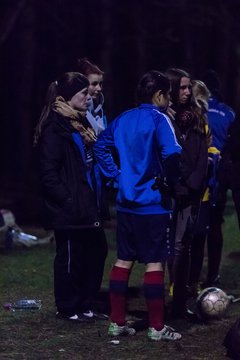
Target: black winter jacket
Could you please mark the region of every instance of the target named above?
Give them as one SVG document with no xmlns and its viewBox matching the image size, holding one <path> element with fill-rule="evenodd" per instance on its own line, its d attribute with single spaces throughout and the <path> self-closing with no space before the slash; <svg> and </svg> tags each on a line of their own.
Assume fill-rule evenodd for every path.
<svg viewBox="0 0 240 360">
<path fill-rule="evenodd" d="M 100 225 L 99 220 L 95 194 L 87 180 L 86 171 L 87 169 L 80 151 L 72 138 L 72 133 L 77 132 L 71 125 L 69 120 L 53 111 L 51 111 L 47 120 L 43 127 L 38 147 L 40 183 L 45 204 L 45 227 L 50 229 L 69 229 L 91 227 L 96 227 Z"/>
<path fill-rule="evenodd" d="M 175 120 L 172 121 L 175 131 L 178 142 L 182 148 L 180 167 L 181 175 L 181 182 L 185 189 L 188 194 L 192 197 L 198 199 L 201 197 L 206 185 L 206 181 L 208 164 L 208 152 L 207 137 L 205 134 L 201 134 L 195 130 L 191 128 L 187 130 L 185 135 L 183 135 Z"/>
</svg>

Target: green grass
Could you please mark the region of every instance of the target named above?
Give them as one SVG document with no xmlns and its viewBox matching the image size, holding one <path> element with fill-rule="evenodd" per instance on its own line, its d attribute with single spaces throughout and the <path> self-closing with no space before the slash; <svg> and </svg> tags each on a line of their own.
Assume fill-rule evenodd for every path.
<svg viewBox="0 0 240 360">
<path fill-rule="evenodd" d="M 141 331 L 134 338 L 120 338 L 120 345 L 112 345 L 107 335 L 107 322 L 97 322 L 93 324 L 74 324 L 56 319 L 53 292 L 53 275 L 52 266 L 55 250 L 53 242 L 47 245 L 30 248 L 17 247 L 7 254 L 1 251 L 0 256 L 1 269 L 0 274 L 0 305 L 22 298 L 32 298 L 41 299 L 43 305 L 40 311 L 10 312 L 0 306 L 0 359 L 17 360 L 71 359 L 88 360 L 131 360 L 135 359 L 142 360 L 172 360 L 179 359 L 194 360 L 225 359 L 225 350 L 221 343 L 229 327 L 240 314 L 240 303 L 231 304 L 227 315 L 224 319 L 210 322 L 204 325 L 198 325 L 183 321 L 173 321 L 169 324 L 182 331 L 183 339 L 177 343 L 149 343 L 146 338 L 145 331 Z M 240 295 L 240 264 L 238 254 L 240 248 L 239 233 L 236 217 L 233 211 L 231 202 L 229 201 L 226 213 L 224 228 L 224 245 L 221 271 L 224 289 L 229 294 Z M 106 290 L 108 286 L 108 276 L 115 259 L 115 229 L 108 227 L 106 231 L 110 248 L 105 267 L 105 272 L 102 287 Z M 136 264 L 133 271 L 130 286 L 140 288 L 144 267 Z M 136 296 L 132 296 L 129 300 L 129 310 L 145 310 L 145 305 L 141 293 Z M 29 232 L 35 234 L 39 229 L 25 228 Z M 0 237 L 0 245 L 4 244 Z"/>
</svg>

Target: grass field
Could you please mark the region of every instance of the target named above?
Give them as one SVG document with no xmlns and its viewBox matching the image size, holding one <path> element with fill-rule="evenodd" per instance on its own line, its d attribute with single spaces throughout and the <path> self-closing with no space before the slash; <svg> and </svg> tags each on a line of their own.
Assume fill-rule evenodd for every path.
<svg viewBox="0 0 240 360">
<path fill-rule="evenodd" d="M 225 335 L 230 326 L 240 314 L 240 303 L 231 304 L 224 319 L 213 321 L 203 324 L 196 324 L 183 320 L 169 320 L 169 325 L 172 325 L 182 332 L 183 336 L 182 341 L 175 343 L 158 342 L 154 343 L 148 342 L 145 331 L 139 331 L 134 338 L 120 338 L 120 345 L 112 345 L 107 335 L 108 322 L 97 322 L 93 324 L 74 324 L 56 319 L 53 294 L 53 282 L 52 265 L 54 254 L 54 243 L 31 248 L 18 247 L 14 248 L 8 253 L 4 252 L 2 239 L 0 239 L 1 250 L 0 257 L 0 350 L 0 360 L 6 359 L 11 360 L 77 359 L 82 360 L 131 360 L 135 359 L 142 360 L 174 360 L 178 359 L 195 360 L 221 360 L 225 359 L 225 349 L 222 344 Z M 224 247 L 221 271 L 222 279 L 221 288 L 229 294 L 240 297 L 240 237 L 236 217 L 233 211 L 231 201 L 227 206 L 224 228 Z M 141 291 L 141 275 L 144 270 L 143 266 L 135 265 L 130 285 L 133 290 L 129 297 L 129 319 L 135 313 L 145 313 L 145 306 Z M 13 312 L 4 310 L 3 304 L 20 298 L 41 299 L 43 304 L 41 310 L 28 312 Z M 104 279 L 102 286 L 102 299 L 107 300 L 107 293 L 108 275 L 115 258 L 115 238 L 114 227 L 108 227 L 106 231 L 109 244 L 109 254 L 106 262 Z M 41 235 L 43 230 L 39 229 L 26 227 L 25 230 L 32 234 Z"/>
</svg>

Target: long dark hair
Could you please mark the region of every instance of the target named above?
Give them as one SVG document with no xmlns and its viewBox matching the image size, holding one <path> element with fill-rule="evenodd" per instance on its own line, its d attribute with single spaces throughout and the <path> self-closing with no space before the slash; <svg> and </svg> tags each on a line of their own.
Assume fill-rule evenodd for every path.
<svg viewBox="0 0 240 360">
<path fill-rule="evenodd" d="M 42 111 L 35 131 L 34 138 L 34 145 L 36 145 L 38 141 L 41 134 L 42 127 L 48 116 L 52 106 L 58 96 L 63 97 L 65 101 L 69 101 L 76 93 L 89 86 L 89 82 L 87 78 L 83 74 L 76 72 L 66 72 L 55 81 L 54 81 L 49 85 L 46 96 L 45 103 Z"/>
<path fill-rule="evenodd" d="M 160 90 L 161 90 L 163 94 L 165 94 L 169 91 L 170 87 L 170 83 L 166 76 L 162 73 L 158 71 L 154 70 L 151 70 L 143 75 L 139 82 L 137 86 L 136 93 L 136 101 L 138 105 L 142 103 L 152 103 L 152 98 L 155 93 Z"/>
<path fill-rule="evenodd" d="M 206 134 L 206 116 L 201 113 L 202 108 L 199 108 L 199 104 L 196 101 L 196 96 L 190 96 L 187 104 L 179 104 L 179 92 L 181 80 L 184 77 L 191 79 L 191 75 L 183 69 L 175 68 L 170 68 L 164 73 L 170 81 L 171 85 L 171 94 L 172 107 L 176 112 L 176 121 L 184 127 L 184 123 L 182 120 L 184 117 L 185 119 L 189 118 L 189 123 L 191 123 L 191 127 L 197 132 L 201 134 Z M 185 126 L 189 126 L 187 121 Z"/>
<path fill-rule="evenodd" d="M 171 85 L 171 91 L 170 95 L 171 95 L 172 106 L 175 111 L 177 111 L 179 106 L 179 91 L 181 79 L 184 77 L 191 79 L 191 77 L 189 73 L 182 69 L 176 68 L 169 68 L 165 73 L 165 74 L 170 81 Z"/>
</svg>

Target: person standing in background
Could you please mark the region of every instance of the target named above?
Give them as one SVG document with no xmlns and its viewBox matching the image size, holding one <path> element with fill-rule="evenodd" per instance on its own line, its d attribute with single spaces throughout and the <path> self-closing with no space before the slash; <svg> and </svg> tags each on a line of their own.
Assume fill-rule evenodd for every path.
<svg viewBox="0 0 240 360">
<path fill-rule="evenodd" d="M 172 123 L 179 143 L 182 148 L 180 164 L 180 180 L 176 192 L 176 203 L 174 215 L 175 221 L 175 244 L 173 261 L 168 262 L 170 279 L 170 283 L 173 288 L 172 315 L 175 318 L 183 318 L 188 315 L 186 304 L 187 300 L 187 286 L 189 273 L 191 240 L 193 235 L 193 229 L 198 213 L 200 204 L 200 200 L 203 194 L 207 174 L 208 154 L 207 136 L 205 126 L 205 122 L 199 114 L 197 110 L 196 106 L 192 100 L 192 83 L 190 75 L 184 70 L 176 68 L 170 68 L 165 73 L 171 84 L 171 101 L 170 114 Z"/>
<path fill-rule="evenodd" d="M 107 119 L 103 109 L 104 103 L 103 86 L 103 82 L 104 72 L 92 61 L 86 57 L 77 59 L 77 70 L 81 73 L 86 76 L 89 81 L 89 94 L 91 97 L 88 102 L 88 106 L 86 114 L 86 118 L 91 125 L 97 137 L 107 126 Z M 94 166 L 94 171 L 97 176 L 96 186 L 98 187 L 98 204 L 102 219 L 107 221 L 111 219 L 109 208 L 108 190 L 105 179 L 102 174 L 97 163 Z M 102 269 L 101 271 L 95 271 L 95 282 L 101 285 L 106 257 L 106 253 L 107 239 L 105 239 L 105 243 L 99 248 L 98 253 L 95 258 L 99 265 L 99 270 Z M 104 240 L 102 237 L 102 243 Z"/>
<path fill-rule="evenodd" d="M 103 108 L 104 104 L 103 85 L 103 80 L 104 72 L 96 64 L 91 61 L 86 57 L 77 60 L 77 70 L 88 78 L 89 82 L 89 93 L 91 97 L 88 103 L 88 108 L 86 113 L 86 117 L 88 121 L 91 125 L 97 137 L 107 126 L 107 119 Z M 100 198 L 99 203 L 101 214 L 102 219 L 106 220 L 110 220 L 111 216 L 110 217 L 107 189 L 104 178 L 99 170 L 97 163 L 95 166 L 95 173 L 98 173 L 98 177 L 99 181 L 97 184 L 98 188 L 98 193 Z M 105 255 L 103 252 L 103 264 L 105 261 Z M 99 252 L 99 261 L 102 255 Z M 103 274 L 99 273 L 101 279 Z M 96 278 L 98 275 L 96 273 Z"/>
<path fill-rule="evenodd" d="M 219 285 L 220 279 L 219 271 L 221 260 L 223 241 L 222 227 L 223 219 L 223 215 L 226 203 L 227 195 L 227 190 L 231 187 L 229 177 L 232 172 L 231 169 L 232 163 L 227 150 L 226 145 L 228 141 L 228 135 L 229 129 L 235 118 L 235 114 L 233 110 L 223 102 L 219 77 L 215 71 L 210 70 L 203 76 L 203 80 L 210 91 L 209 105 L 207 114 L 209 127 L 212 135 L 212 146 L 216 148 L 220 153 L 220 160 L 216 165 L 217 178 L 215 184 L 215 189 L 212 189 L 212 193 L 214 193 L 214 197 L 210 211 L 210 224 L 207 238 L 208 258 L 208 266 L 207 279 L 202 285 L 205 287 Z"/>
<path fill-rule="evenodd" d="M 208 172 L 205 191 L 201 200 L 199 211 L 193 231 L 193 235 L 191 245 L 191 260 L 188 284 L 188 293 L 190 297 L 196 297 L 201 290 L 200 277 L 203 263 L 205 244 L 209 228 L 210 220 L 210 211 L 213 200 L 214 202 L 215 192 L 214 185 L 216 181 L 216 163 L 218 163 L 220 153 L 216 148 L 212 146 L 212 136 L 209 129 L 207 115 L 208 107 L 208 103 L 210 96 L 210 92 L 202 80 L 192 80 L 192 92 L 193 102 L 195 103 L 199 116 L 201 116 L 206 124 L 206 132 L 208 135 Z"/>
<path fill-rule="evenodd" d="M 77 63 L 77 67 L 78 71 L 87 77 L 90 83 L 89 88 L 89 93 L 91 97 L 88 103 L 88 107 L 87 111 L 86 116 L 88 120 L 95 132 L 97 136 L 107 127 L 107 122 L 106 117 L 103 110 L 104 98 L 102 90 L 103 88 L 103 80 L 104 72 L 95 64 L 85 57 L 78 59 Z"/>
<path fill-rule="evenodd" d="M 228 135 L 228 139 L 222 155 L 223 159 L 226 157 L 230 166 L 226 169 L 229 170 L 226 177 L 224 182 L 225 188 L 231 189 L 233 201 L 234 201 L 235 209 L 237 214 L 239 229 L 240 227 L 240 140 L 239 142 L 240 136 L 240 120 L 238 115 L 235 119 L 231 124 L 229 128 Z M 220 168 L 220 174 L 225 172 L 225 170 Z"/>
</svg>

